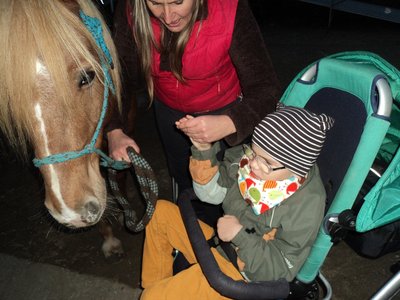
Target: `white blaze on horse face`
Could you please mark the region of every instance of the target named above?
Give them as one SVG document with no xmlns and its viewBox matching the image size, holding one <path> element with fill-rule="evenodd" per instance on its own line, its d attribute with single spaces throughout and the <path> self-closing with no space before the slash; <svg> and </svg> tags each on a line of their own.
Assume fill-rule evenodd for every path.
<svg viewBox="0 0 400 300">
<path fill-rule="evenodd" d="M 52 215 L 58 222 L 63 223 L 68 222 L 72 220 L 80 219 L 80 216 L 72 210 L 66 205 L 61 192 L 59 177 L 53 165 L 49 164 L 50 165 L 45 165 L 48 167 L 50 174 L 50 186 L 52 191 L 56 198 L 59 203 L 61 210 L 61 214 L 59 214 L 53 210 L 50 211 Z M 48 139 L 46 131 L 46 127 L 45 122 L 42 115 L 42 110 L 39 99 L 37 103 L 34 105 L 35 115 L 38 122 L 39 126 L 40 133 L 43 141 L 44 157 L 51 155 L 48 145 Z M 37 60 L 36 65 L 36 74 L 42 76 L 49 77 L 49 74 L 46 68 L 41 62 L 40 60 Z"/>
<path fill-rule="evenodd" d="M 59 178 L 55 169 L 53 165 L 49 164 L 48 166 L 50 173 L 50 178 L 51 182 L 50 185 L 53 192 L 61 207 L 61 212 L 62 216 L 57 214 L 54 210 L 51 211 L 52 215 L 61 223 L 71 220 L 79 218 L 79 215 L 74 212 L 73 210 L 69 209 L 66 205 L 61 192 Z M 50 152 L 48 146 L 48 140 L 46 132 L 46 128 L 44 120 L 42 116 L 42 112 L 41 107 L 38 102 L 35 106 L 35 116 L 40 126 L 40 132 L 43 140 L 44 150 L 45 156 L 49 156 Z"/>
<path fill-rule="evenodd" d="M 36 62 L 36 73 L 37 75 L 41 74 L 42 75 L 46 75 L 48 77 L 49 75 L 46 68 L 40 60 L 38 59 Z"/>
</svg>

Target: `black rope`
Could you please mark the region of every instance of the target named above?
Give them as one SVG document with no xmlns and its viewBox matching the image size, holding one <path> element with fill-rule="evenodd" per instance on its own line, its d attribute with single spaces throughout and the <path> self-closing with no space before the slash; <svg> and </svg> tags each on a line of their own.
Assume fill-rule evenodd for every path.
<svg viewBox="0 0 400 300">
<path fill-rule="evenodd" d="M 122 194 L 119 189 L 116 177 L 118 172 L 112 168 L 108 168 L 108 177 L 111 190 L 118 204 L 122 207 L 126 226 L 130 231 L 137 232 L 142 231 L 148 223 L 153 215 L 158 197 L 158 184 L 154 172 L 148 162 L 132 148 L 128 146 L 127 151 L 138 182 L 140 186 L 140 190 L 146 202 L 146 210 L 141 220 L 138 220 L 137 214 L 131 207 L 131 206 L 127 200 Z"/>
</svg>

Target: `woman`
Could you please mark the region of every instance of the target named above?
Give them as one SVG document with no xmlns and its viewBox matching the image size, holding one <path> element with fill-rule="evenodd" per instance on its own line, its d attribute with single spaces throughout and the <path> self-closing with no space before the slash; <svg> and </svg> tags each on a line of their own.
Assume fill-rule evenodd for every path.
<svg viewBox="0 0 400 300">
<path fill-rule="evenodd" d="M 139 81 L 138 70 L 143 74 L 149 95 L 154 104 L 156 120 L 167 158 L 170 174 L 177 182 L 179 191 L 192 187 L 192 182 L 188 168 L 191 142 L 188 137 L 200 143 L 221 140 L 229 146 L 238 145 L 250 136 L 256 124 L 260 122 L 262 117 L 274 110 L 279 91 L 277 79 L 259 29 L 246 0 L 135 0 L 130 3 L 120 0 L 116 11 L 114 29 L 115 41 L 125 70 L 124 85 L 127 95 L 136 88 Z M 125 149 L 129 145 L 138 150 L 137 144 L 123 133 L 121 121 L 115 113 L 107 130 L 110 154 L 115 159 L 128 159 Z M 184 126 L 176 122 L 186 115 L 194 116 Z M 125 94 L 122 101 L 130 100 Z"/>
</svg>

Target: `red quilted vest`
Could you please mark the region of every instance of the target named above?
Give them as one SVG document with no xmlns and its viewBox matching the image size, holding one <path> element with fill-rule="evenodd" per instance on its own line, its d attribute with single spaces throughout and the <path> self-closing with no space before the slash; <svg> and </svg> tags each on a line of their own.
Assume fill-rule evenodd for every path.
<svg viewBox="0 0 400 300">
<path fill-rule="evenodd" d="M 196 22 L 189 40 L 186 46 L 182 61 L 183 65 L 183 76 L 187 82 L 182 83 L 177 80 L 171 72 L 160 70 L 160 54 L 154 50 L 152 73 L 156 97 L 168 106 L 177 110 L 189 113 L 212 111 L 223 107 L 236 100 L 241 92 L 238 76 L 230 58 L 228 52 L 231 42 L 237 6 L 238 0 L 208 0 L 208 18 L 203 20 L 199 32 L 200 21 Z M 160 38 L 160 26 L 158 20 L 153 17 L 152 21 L 154 34 L 158 42 Z"/>
</svg>

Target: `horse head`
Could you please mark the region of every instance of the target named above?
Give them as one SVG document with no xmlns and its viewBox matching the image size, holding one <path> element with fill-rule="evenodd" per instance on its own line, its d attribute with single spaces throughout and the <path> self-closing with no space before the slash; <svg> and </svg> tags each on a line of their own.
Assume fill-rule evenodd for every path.
<svg viewBox="0 0 400 300">
<path fill-rule="evenodd" d="M 16 0 L 14 1 L 1 1 L 0 8 L 1 23 L 0 30 L 1 57 L 0 92 L 0 127 L 12 145 L 26 155 L 28 142 L 32 145 L 37 164 L 44 179 L 45 191 L 45 205 L 52 216 L 60 223 L 70 227 L 83 227 L 95 224 L 101 217 L 106 207 L 106 186 L 100 171 L 98 149 L 102 142 L 102 124 L 107 102 L 119 104 L 119 67 L 114 46 L 102 17 L 90 1 L 82 0 L 68 1 L 58 0 L 54 1 L 42 0 Z M 102 37 L 95 37 L 82 20 L 82 15 L 94 20 L 102 33 Z M 52 158 L 53 162 L 43 162 L 47 158 Z"/>
</svg>

